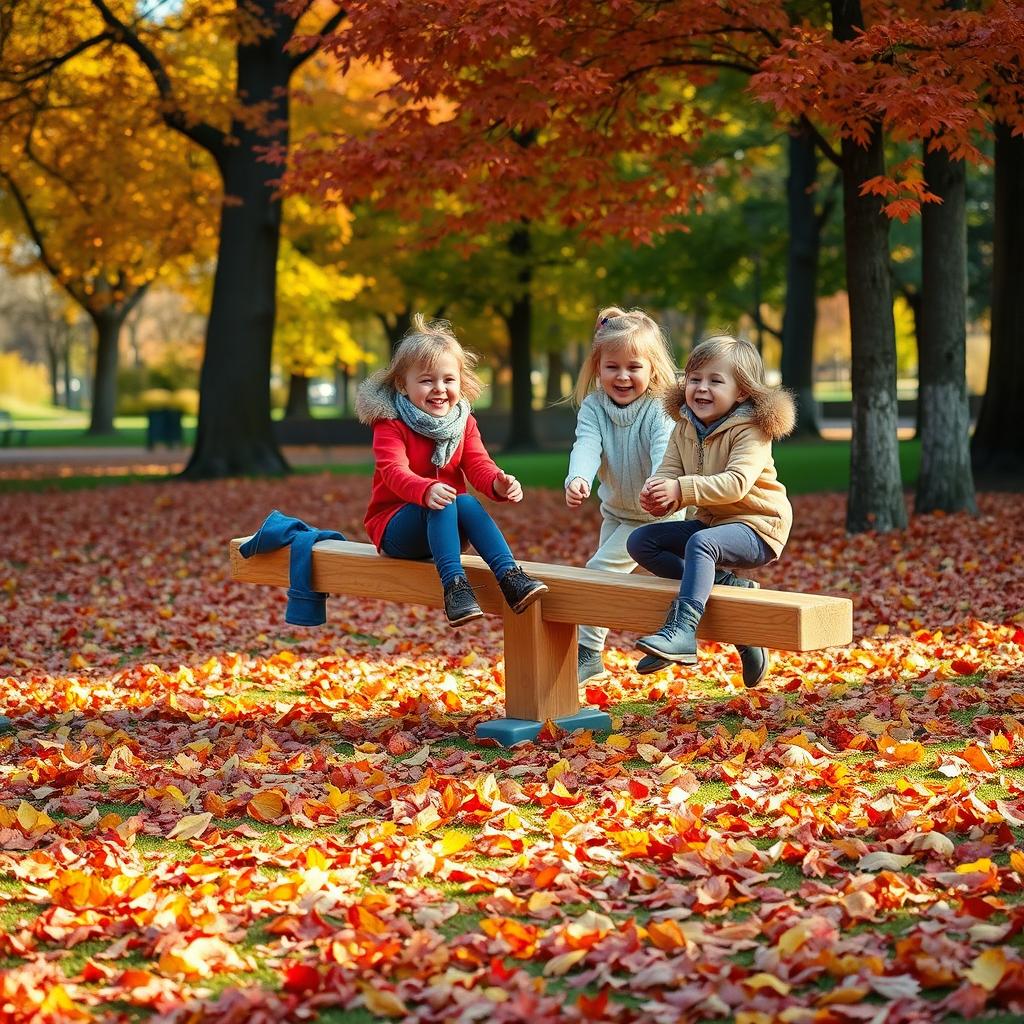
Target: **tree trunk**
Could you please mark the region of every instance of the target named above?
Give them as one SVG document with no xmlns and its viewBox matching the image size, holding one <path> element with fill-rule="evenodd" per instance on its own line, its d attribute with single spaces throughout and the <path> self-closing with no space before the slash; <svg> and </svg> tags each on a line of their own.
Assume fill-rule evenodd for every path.
<svg viewBox="0 0 1024 1024">
<path fill-rule="evenodd" d="M 548 365 L 546 387 L 546 402 L 552 405 L 558 403 L 563 398 L 562 389 L 562 378 L 564 370 L 563 354 L 561 350 L 550 350 L 548 354 Z"/>
<path fill-rule="evenodd" d="M 119 335 L 124 321 L 125 311 L 121 309 L 109 307 L 100 313 L 90 314 L 96 329 L 96 347 L 92 402 L 88 435 L 109 435 L 115 433 L 114 418 L 116 410 Z"/>
<path fill-rule="evenodd" d="M 999 485 L 1010 480 L 1020 481 L 1024 476 L 1024 432 L 1021 428 L 1020 410 L 1024 401 L 1024 137 L 1012 135 L 1008 125 L 999 121 L 995 126 L 995 193 L 994 206 L 991 341 L 986 390 L 971 446 L 974 471 L 979 478 Z"/>
<path fill-rule="evenodd" d="M 787 209 L 789 232 L 787 255 L 786 297 L 782 328 L 781 355 L 781 382 L 793 392 L 797 407 L 797 422 L 794 436 L 819 437 L 817 405 L 813 393 L 814 340 L 816 321 L 817 281 L 820 245 L 820 225 L 816 214 L 814 190 L 817 177 L 817 154 L 814 141 L 807 129 L 796 127 L 789 135 L 789 173 L 787 181 Z"/>
<path fill-rule="evenodd" d="M 505 450 L 532 450 L 538 447 L 533 420 L 531 340 L 532 326 L 532 287 L 531 242 L 529 225 L 525 224 L 513 232 L 508 241 L 509 252 L 520 262 L 517 277 L 518 288 L 506 320 L 510 343 L 510 364 L 512 375 L 512 399 L 509 430 Z"/>
<path fill-rule="evenodd" d="M 862 182 L 885 173 L 881 126 L 874 124 L 867 146 L 862 147 L 849 137 L 842 140 L 846 278 L 850 309 L 852 359 L 851 380 L 853 396 L 850 482 L 846 526 L 848 532 L 883 531 L 905 527 L 906 514 L 901 481 L 897 431 L 896 352 L 891 279 L 889 268 L 889 223 L 877 196 L 860 196 Z M 832 0 L 833 32 L 839 41 L 851 40 L 863 25 L 859 0 Z"/>
<path fill-rule="evenodd" d="M 349 391 L 350 373 L 347 365 L 336 367 L 335 373 L 336 404 L 341 415 L 346 416 L 349 411 Z"/>
<path fill-rule="evenodd" d="M 915 500 L 915 513 L 977 511 L 970 460 L 969 426 L 970 422 L 966 382 L 966 320 L 967 284 L 966 233 L 966 169 L 962 160 L 952 160 L 944 150 L 929 152 L 925 142 L 924 175 L 928 188 L 942 199 L 942 204 L 926 203 L 922 210 L 922 282 L 918 314 L 914 317 L 918 333 L 918 431 L 921 441 L 921 462 Z"/>
<path fill-rule="evenodd" d="M 48 375 L 50 380 L 51 396 L 51 402 L 55 409 L 59 406 L 59 393 L 60 359 L 59 341 L 54 335 L 54 329 L 49 325 L 46 329 L 45 341 Z"/>
<path fill-rule="evenodd" d="M 72 342 L 70 332 L 67 337 L 63 355 L 64 402 L 65 408 L 70 410 L 75 407 L 73 405 L 72 382 Z"/>
<path fill-rule="evenodd" d="M 289 387 L 284 418 L 293 419 L 310 419 L 309 390 L 310 377 L 304 375 L 293 373 L 289 375 Z"/>
<path fill-rule="evenodd" d="M 406 308 L 393 315 L 393 320 L 387 315 L 380 313 L 379 317 L 384 328 L 389 344 L 389 355 L 393 357 L 402 339 L 411 327 L 412 309 Z"/>
<path fill-rule="evenodd" d="M 200 380 L 200 405 L 195 447 L 182 476 L 188 479 L 216 478 L 242 474 L 283 474 L 289 469 L 272 433 L 269 383 L 275 312 L 276 269 L 281 221 L 281 199 L 275 196 L 274 180 L 280 176 L 280 167 L 259 160 L 259 152 L 269 145 L 288 149 L 288 90 L 293 58 L 284 52 L 295 22 L 277 11 L 273 0 L 258 0 L 261 16 L 274 32 L 237 47 L 237 98 L 249 108 L 265 108 L 270 128 L 259 129 L 233 120 L 230 134 L 238 145 L 226 145 L 214 152 L 223 177 L 225 201 L 222 205 L 217 265 Z"/>
</svg>

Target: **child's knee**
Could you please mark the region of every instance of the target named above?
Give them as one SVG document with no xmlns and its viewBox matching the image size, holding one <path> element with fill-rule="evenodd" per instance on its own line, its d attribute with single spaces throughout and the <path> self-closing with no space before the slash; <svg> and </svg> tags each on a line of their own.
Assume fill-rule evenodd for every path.
<svg viewBox="0 0 1024 1024">
<path fill-rule="evenodd" d="M 626 541 L 626 549 L 631 558 L 635 561 L 640 562 L 651 550 L 651 531 L 644 527 L 639 527 L 630 534 Z"/>
<path fill-rule="evenodd" d="M 483 507 L 476 497 L 467 493 L 463 493 L 456 496 L 455 505 L 460 511 L 464 509 L 478 509 Z"/>
<path fill-rule="evenodd" d="M 685 555 L 690 557 L 695 556 L 717 559 L 718 548 L 713 539 L 709 535 L 710 531 L 698 531 L 691 536 L 685 545 Z"/>
</svg>

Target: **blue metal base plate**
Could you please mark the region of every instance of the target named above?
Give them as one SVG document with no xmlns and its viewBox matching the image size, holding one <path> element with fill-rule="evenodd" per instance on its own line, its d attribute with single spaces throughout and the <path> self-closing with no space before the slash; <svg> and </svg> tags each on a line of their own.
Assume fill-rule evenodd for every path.
<svg viewBox="0 0 1024 1024">
<path fill-rule="evenodd" d="M 496 740 L 503 746 L 508 747 L 520 742 L 534 740 L 544 725 L 540 721 L 505 718 L 484 722 L 477 726 L 476 732 L 477 738 L 491 738 Z M 561 729 L 568 732 L 586 729 L 596 732 L 611 730 L 611 719 L 608 714 L 595 708 L 586 707 L 573 715 L 556 718 L 552 721 Z"/>
</svg>

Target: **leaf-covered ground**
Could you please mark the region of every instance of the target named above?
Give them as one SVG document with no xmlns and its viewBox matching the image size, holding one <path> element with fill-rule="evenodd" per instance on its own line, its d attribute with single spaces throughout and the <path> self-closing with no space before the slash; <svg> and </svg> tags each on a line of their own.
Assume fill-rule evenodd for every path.
<svg viewBox="0 0 1024 1024">
<path fill-rule="evenodd" d="M 252 532 L 272 506 L 359 539 L 367 479 L 319 476 L 288 481 L 126 486 L 73 493 L 0 495 L 0 707 L 17 725 L 0 739 L 0 1019 L 6 1022 L 125 1020 L 212 1022 L 403 1019 L 422 1022 L 559 1021 L 913 1022 L 984 1016 L 1017 1021 L 1024 1008 L 1024 512 L 1020 495 L 981 495 L 981 517 L 920 517 L 903 534 L 845 537 L 841 497 L 796 498 L 796 532 L 782 562 L 759 573 L 764 586 L 849 594 L 855 602 L 855 642 L 850 648 L 778 657 L 764 689 L 744 691 L 732 648 L 704 645 L 698 670 L 638 677 L 628 637 L 611 635 L 610 674 L 587 692 L 614 715 L 613 734 L 556 736 L 508 751 L 474 743 L 474 724 L 501 713 L 500 625 L 491 618 L 452 634 L 435 611 L 332 598 L 327 627 L 301 632 L 283 623 L 284 594 L 228 581 L 227 538 Z M 583 564 L 598 529 L 597 509 L 571 514 L 557 493 L 532 491 L 523 506 L 495 511 L 520 557 Z"/>
</svg>

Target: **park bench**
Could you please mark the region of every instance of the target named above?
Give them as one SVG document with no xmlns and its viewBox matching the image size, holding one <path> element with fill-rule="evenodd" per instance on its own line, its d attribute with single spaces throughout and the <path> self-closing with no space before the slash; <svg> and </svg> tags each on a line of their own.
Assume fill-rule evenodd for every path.
<svg viewBox="0 0 1024 1024">
<path fill-rule="evenodd" d="M 480 557 L 465 555 L 462 562 L 483 611 L 504 617 L 505 718 L 480 724 L 476 735 L 495 738 L 504 745 L 534 738 L 548 718 L 566 729 L 610 729 L 610 716 L 596 709 L 580 707 L 577 674 L 577 625 L 596 624 L 644 635 L 661 627 L 668 605 L 678 592 L 677 582 L 638 574 L 626 575 L 546 563 L 521 562 L 524 570 L 548 584 L 549 592 L 519 616 L 507 609 L 493 575 Z M 699 628 L 700 639 L 804 652 L 852 642 L 852 604 L 849 599 L 823 595 L 715 586 Z M 434 565 L 428 561 L 407 561 L 384 558 L 369 544 L 328 540 L 314 545 L 312 587 L 320 592 L 443 608 L 442 591 Z M 249 538 L 236 538 L 230 544 L 231 574 L 236 581 L 284 587 L 289 586 L 289 549 L 242 557 L 238 548 Z"/>
<path fill-rule="evenodd" d="M 11 414 L 5 410 L 0 410 L 0 445 L 7 447 L 13 445 L 27 445 L 28 429 L 14 427 Z"/>
</svg>

